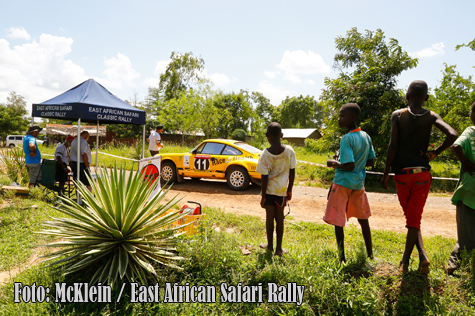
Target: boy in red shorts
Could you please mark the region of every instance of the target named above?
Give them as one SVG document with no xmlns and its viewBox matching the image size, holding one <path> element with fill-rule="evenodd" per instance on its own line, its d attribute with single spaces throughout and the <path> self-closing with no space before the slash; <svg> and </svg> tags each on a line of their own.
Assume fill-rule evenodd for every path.
<svg viewBox="0 0 475 316">
<path fill-rule="evenodd" d="M 430 262 L 423 245 L 420 227 L 423 210 L 429 191 L 431 183 L 430 167 L 429 162 L 439 155 L 442 151 L 451 146 L 457 138 L 457 132 L 437 114 L 422 107 L 429 97 L 427 84 L 423 80 L 412 81 L 407 91 L 406 97 L 409 108 L 393 111 L 391 119 L 391 133 L 385 169 L 381 185 L 388 190 L 389 168 L 395 173 L 394 182 L 396 183 L 398 198 L 406 219 L 406 225 L 408 229 L 404 254 L 400 264 L 401 272 L 408 272 L 411 254 L 415 245 L 419 253 L 419 271 L 428 275 Z M 436 149 L 428 152 L 430 134 L 433 124 L 447 136 L 444 142 Z"/>
<path fill-rule="evenodd" d="M 360 109 L 358 105 L 354 103 L 349 103 L 342 106 L 339 113 L 338 124 L 340 128 L 345 128 L 348 132 L 342 138 L 340 142 L 340 152 L 339 161 L 331 159 L 327 161 L 327 166 L 336 168 L 335 176 L 329 193 L 327 206 L 323 220 L 328 223 L 335 226 L 335 232 L 337 244 L 340 254 L 340 262 L 346 262 L 344 247 L 344 227 L 347 220 L 351 217 L 356 217 L 361 226 L 367 252 L 369 258 L 373 258 L 371 233 L 368 219 L 371 215 L 370 208 L 364 188 L 364 184 L 366 173 L 366 166 L 374 166 L 375 155 L 371 139 L 368 134 L 356 126 L 360 115 Z"/>
</svg>

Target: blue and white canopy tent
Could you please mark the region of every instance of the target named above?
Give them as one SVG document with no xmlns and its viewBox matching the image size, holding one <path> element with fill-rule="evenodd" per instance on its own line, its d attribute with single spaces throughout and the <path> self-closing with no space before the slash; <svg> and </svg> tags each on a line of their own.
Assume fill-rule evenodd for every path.
<svg viewBox="0 0 475 316">
<path fill-rule="evenodd" d="M 95 122 L 99 128 L 99 122 L 110 124 L 126 124 L 143 125 L 142 154 L 142 158 L 144 158 L 145 150 L 145 129 L 146 115 L 145 111 L 136 108 L 116 97 L 105 88 L 93 79 L 89 79 L 73 88 L 47 101 L 37 104 L 33 104 L 32 111 L 32 117 L 48 118 L 78 121 L 78 138 L 79 140 L 81 122 Z M 96 148 L 96 168 L 98 163 L 98 137 L 97 135 Z M 78 142 L 78 156 L 77 161 L 80 162 L 79 149 L 80 142 Z M 79 162 L 77 173 L 79 174 Z"/>
</svg>

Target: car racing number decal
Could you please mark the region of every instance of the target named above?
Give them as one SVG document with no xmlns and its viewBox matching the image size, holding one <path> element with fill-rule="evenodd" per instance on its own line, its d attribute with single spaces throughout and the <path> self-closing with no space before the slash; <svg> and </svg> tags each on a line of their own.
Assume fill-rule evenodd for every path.
<svg viewBox="0 0 475 316">
<path fill-rule="evenodd" d="M 212 158 L 208 155 L 196 155 L 194 161 L 194 168 L 202 171 L 208 170 L 210 167 L 210 158 Z"/>
</svg>

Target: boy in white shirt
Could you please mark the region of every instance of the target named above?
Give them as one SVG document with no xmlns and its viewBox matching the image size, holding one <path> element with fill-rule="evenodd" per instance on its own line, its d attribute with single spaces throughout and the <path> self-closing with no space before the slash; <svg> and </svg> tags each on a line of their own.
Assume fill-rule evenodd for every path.
<svg viewBox="0 0 475 316">
<path fill-rule="evenodd" d="M 285 251 L 282 248 L 282 243 L 284 228 L 284 208 L 287 202 L 291 200 L 292 196 L 292 190 L 295 177 L 296 157 L 292 147 L 281 144 L 280 140 L 283 136 L 281 127 L 279 123 L 273 122 L 268 125 L 266 135 L 271 147 L 264 150 L 260 156 L 255 172 L 262 174 L 261 183 L 261 192 L 262 196 L 261 201 L 261 207 L 266 208 L 266 223 L 267 243 L 259 246 L 265 249 L 269 252 L 273 252 L 273 242 L 274 218 L 276 222 L 276 244 L 275 255 L 282 256 Z"/>
</svg>

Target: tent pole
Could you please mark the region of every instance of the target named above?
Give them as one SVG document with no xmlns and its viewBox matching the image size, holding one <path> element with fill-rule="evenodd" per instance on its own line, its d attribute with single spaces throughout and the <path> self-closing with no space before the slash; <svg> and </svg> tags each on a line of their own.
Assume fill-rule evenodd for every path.
<svg viewBox="0 0 475 316">
<path fill-rule="evenodd" d="M 96 178 L 97 176 L 98 160 L 98 152 L 99 136 L 99 120 L 97 120 L 97 126 L 96 143 L 96 157 L 95 168 Z"/>
<path fill-rule="evenodd" d="M 81 142 L 80 136 L 81 120 L 79 117 L 78 121 L 77 138 L 77 174 L 78 178 L 75 180 L 79 182 L 80 176 L 80 140 Z M 80 204 L 80 195 L 78 191 L 76 189 L 77 197 L 77 203 Z"/>
<path fill-rule="evenodd" d="M 142 139 L 143 143 L 142 146 L 143 144 L 142 149 L 142 159 L 146 158 L 145 157 L 145 125 L 143 125 L 143 135 Z"/>
</svg>

